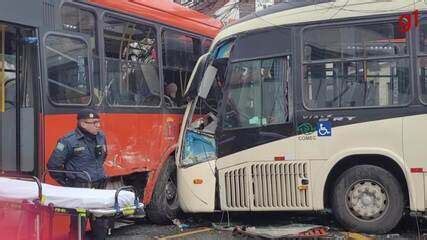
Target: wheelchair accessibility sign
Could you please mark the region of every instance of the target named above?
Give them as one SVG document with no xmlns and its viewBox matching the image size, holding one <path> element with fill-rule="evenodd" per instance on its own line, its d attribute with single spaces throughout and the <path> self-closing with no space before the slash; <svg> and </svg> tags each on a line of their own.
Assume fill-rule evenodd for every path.
<svg viewBox="0 0 427 240">
<path fill-rule="evenodd" d="M 317 128 L 316 126 L 317 134 L 320 138 L 321 137 L 331 136 L 332 134 L 332 123 L 329 121 L 321 121 L 317 123 Z"/>
</svg>

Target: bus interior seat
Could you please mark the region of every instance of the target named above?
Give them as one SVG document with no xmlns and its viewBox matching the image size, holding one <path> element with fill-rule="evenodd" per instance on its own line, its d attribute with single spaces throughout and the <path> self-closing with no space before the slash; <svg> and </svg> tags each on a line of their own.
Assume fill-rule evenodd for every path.
<svg viewBox="0 0 427 240">
<path fill-rule="evenodd" d="M 107 102 L 112 105 L 117 105 L 122 104 L 122 97 L 118 89 L 119 82 L 121 78 L 120 65 L 118 61 L 112 61 L 110 60 L 106 62 L 107 72 L 107 81 L 108 83 L 106 87 L 107 93 Z"/>
<path fill-rule="evenodd" d="M 160 88 L 159 75 L 157 67 L 153 64 L 150 63 L 146 64 L 140 65 L 140 69 L 142 73 L 144 83 L 148 93 L 148 96 L 145 96 L 143 100 L 143 104 L 151 106 L 158 105 L 160 104 L 161 96 L 160 92 Z"/>
<path fill-rule="evenodd" d="M 343 106 L 347 107 L 364 106 L 365 90 L 365 84 L 362 82 L 353 81 L 349 81 L 350 82 L 347 82 L 346 86 L 348 89 L 342 91 L 346 91 L 345 92 L 342 97 L 343 99 L 343 103 L 342 101 Z"/>
<path fill-rule="evenodd" d="M 379 85 L 378 83 L 374 81 L 368 80 L 367 82 L 367 86 L 365 104 L 367 106 L 372 106 L 379 105 Z"/>
</svg>

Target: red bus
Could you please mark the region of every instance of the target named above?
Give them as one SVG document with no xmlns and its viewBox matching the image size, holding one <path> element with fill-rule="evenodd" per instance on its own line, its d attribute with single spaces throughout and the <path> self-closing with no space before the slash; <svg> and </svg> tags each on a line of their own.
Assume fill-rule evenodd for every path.
<svg viewBox="0 0 427 240">
<path fill-rule="evenodd" d="M 46 163 L 59 138 L 76 127 L 76 112 L 85 107 L 95 108 L 101 113 L 102 127 L 107 137 L 108 147 L 108 156 L 104 166 L 109 177 L 108 188 L 115 188 L 121 185 L 132 185 L 136 187 L 143 201 L 147 206 L 147 213 L 153 222 L 163 223 L 174 217 L 179 209 L 176 194 L 174 153 L 186 101 L 183 95 L 193 67 L 198 58 L 207 50 L 221 26 L 219 21 L 166 0 L 81 0 L 77 1 L 65 0 L 15 0 L 3 5 L 0 11 L 0 84 L 0 128 L 0 172 L 36 176 L 50 183 L 55 182 L 46 175 Z"/>
</svg>

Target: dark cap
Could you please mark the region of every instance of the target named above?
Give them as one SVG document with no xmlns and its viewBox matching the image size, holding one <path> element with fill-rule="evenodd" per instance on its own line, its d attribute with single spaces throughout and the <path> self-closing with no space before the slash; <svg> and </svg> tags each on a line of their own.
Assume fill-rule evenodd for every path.
<svg viewBox="0 0 427 240">
<path fill-rule="evenodd" d="M 100 118 L 98 112 L 92 109 L 86 108 L 81 110 L 77 113 L 77 118 L 78 120 L 83 119 L 98 119 Z"/>
</svg>

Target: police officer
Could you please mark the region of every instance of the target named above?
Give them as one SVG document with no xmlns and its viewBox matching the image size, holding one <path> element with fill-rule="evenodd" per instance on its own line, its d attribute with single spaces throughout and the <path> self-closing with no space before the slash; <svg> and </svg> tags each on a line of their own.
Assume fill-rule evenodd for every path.
<svg viewBox="0 0 427 240">
<path fill-rule="evenodd" d="M 64 186 L 71 187 L 84 187 L 105 188 L 106 176 L 103 168 L 103 164 L 107 154 L 105 137 L 100 128 L 100 119 L 98 113 L 91 109 L 83 109 L 77 113 L 77 128 L 73 131 L 67 134 L 59 140 L 51 156 L 47 165 L 50 174 L 57 182 Z M 95 239 L 105 239 L 107 230 L 107 222 L 103 219 L 91 219 L 92 231 Z M 77 228 L 77 217 L 72 217 L 70 226 L 71 232 L 71 238 L 75 239 L 75 232 Z M 89 177 L 82 172 L 87 172 Z M 55 170 L 59 170 L 57 173 Z M 62 172 L 64 169 L 66 172 Z M 84 231 L 84 227 L 81 229 Z"/>
</svg>

